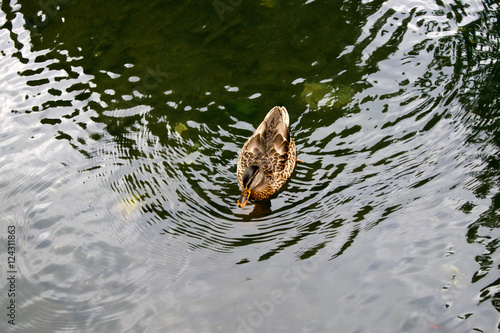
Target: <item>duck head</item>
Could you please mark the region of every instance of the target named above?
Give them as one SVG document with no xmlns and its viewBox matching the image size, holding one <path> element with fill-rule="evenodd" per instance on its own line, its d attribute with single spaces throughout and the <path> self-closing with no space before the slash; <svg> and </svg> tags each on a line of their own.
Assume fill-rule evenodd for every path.
<svg viewBox="0 0 500 333">
<path fill-rule="evenodd" d="M 258 187 L 265 182 L 265 178 L 264 171 L 258 166 L 253 165 L 246 168 L 242 176 L 243 191 L 237 203 L 240 208 L 244 207 L 248 201 L 253 190 Z"/>
</svg>

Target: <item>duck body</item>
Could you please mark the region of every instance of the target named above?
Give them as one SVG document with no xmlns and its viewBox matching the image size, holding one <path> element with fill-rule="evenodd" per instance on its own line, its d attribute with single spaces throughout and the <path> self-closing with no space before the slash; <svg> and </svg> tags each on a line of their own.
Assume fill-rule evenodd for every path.
<svg viewBox="0 0 500 333">
<path fill-rule="evenodd" d="M 243 191 L 238 201 L 238 206 L 241 207 L 245 206 L 248 200 L 260 201 L 269 198 L 283 186 L 291 175 L 295 167 L 297 161 L 296 146 L 289 133 L 289 118 L 288 113 L 285 107 L 276 106 L 268 112 L 264 120 L 259 126 L 251 137 L 245 143 L 239 155 L 237 169 L 237 176 L 238 182 Z"/>
</svg>

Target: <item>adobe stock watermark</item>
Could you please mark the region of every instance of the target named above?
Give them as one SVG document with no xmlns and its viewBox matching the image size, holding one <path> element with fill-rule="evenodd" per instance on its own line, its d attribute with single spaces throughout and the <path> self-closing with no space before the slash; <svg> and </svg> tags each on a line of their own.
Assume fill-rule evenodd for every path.
<svg viewBox="0 0 500 333">
<path fill-rule="evenodd" d="M 8 300 L 7 311 L 8 323 L 12 325 L 16 325 L 16 311 L 17 307 L 16 298 L 16 277 L 17 273 L 16 258 L 16 229 L 14 225 L 9 225 L 7 228 L 8 237 L 7 235 L 7 268 L 6 266 L 8 284 L 7 295 Z"/>
<path fill-rule="evenodd" d="M 115 106 L 125 104 L 126 108 L 131 108 L 136 106 L 140 104 L 140 100 L 142 97 L 134 93 L 135 91 L 140 95 L 145 96 L 149 95 L 151 92 L 159 88 L 161 84 L 165 81 L 168 76 L 168 73 L 161 71 L 159 64 L 154 68 L 148 66 L 146 67 L 147 75 L 143 79 L 138 82 L 140 83 L 132 88 L 132 99 L 122 99 L 118 102 L 119 101 L 115 102 Z"/>
<path fill-rule="evenodd" d="M 300 286 L 306 280 L 317 270 L 319 266 L 318 262 L 310 260 L 305 260 L 285 270 L 280 278 L 283 283 L 282 288 L 272 290 L 265 299 L 252 301 L 250 309 L 245 317 L 237 316 L 238 325 L 237 328 L 237 333 L 253 333 L 264 324 L 266 319 L 274 315 L 277 307 L 282 304 L 287 300 L 287 294 L 291 292 L 295 292 Z"/>
<path fill-rule="evenodd" d="M 232 11 L 239 5 L 244 1 L 242 0 L 213 0 L 212 4 L 221 22 L 224 22 L 224 15 L 226 12 L 230 12 Z"/>
<path fill-rule="evenodd" d="M 146 68 L 147 74 L 142 80 L 140 85 L 133 87 L 136 91 L 143 95 L 147 95 L 149 92 L 154 90 L 158 88 L 160 84 L 164 82 L 168 75 L 166 72 L 162 72 L 158 63 L 154 69 L 148 66 Z"/>
<path fill-rule="evenodd" d="M 360 46 L 355 41 L 354 44 L 348 44 L 344 42 L 340 43 L 340 48 L 342 51 L 339 56 L 345 67 L 352 66 L 350 65 L 355 65 L 357 61 L 361 54 Z M 361 37 L 363 32 L 361 28 L 356 25 L 353 29 L 356 40 Z"/>
<path fill-rule="evenodd" d="M 66 5 L 72 0 L 39 0 L 38 3 L 40 10 L 29 19 L 26 19 L 26 25 L 29 30 L 37 32 L 40 29 L 45 27 L 58 15 L 61 5 Z"/>
<path fill-rule="evenodd" d="M 245 315 L 237 317 L 237 333 L 254 333 L 262 331 L 260 328 L 266 321 L 276 313 L 278 307 L 286 302 L 288 298 L 302 286 L 320 267 L 320 262 L 311 257 L 307 259 L 301 260 L 293 263 L 293 265 L 285 269 L 281 275 L 281 286 L 269 292 L 264 298 L 251 300 L 248 312 Z M 346 243 L 350 238 L 350 233 L 341 233 L 324 250 L 330 261 L 341 254 Z M 323 189 L 321 193 L 328 193 L 334 185 L 330 184 L 327 188 Z"/>
</svg>

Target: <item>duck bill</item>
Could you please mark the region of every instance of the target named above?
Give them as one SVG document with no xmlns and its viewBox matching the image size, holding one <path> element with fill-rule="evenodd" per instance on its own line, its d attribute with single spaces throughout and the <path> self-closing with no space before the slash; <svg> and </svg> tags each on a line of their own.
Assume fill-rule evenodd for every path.
<svg viewBox="0 0 500 333">
<path fill-rule="evenodd" d="M 251 191 L 249 190 L 244 190 L 237 202 L 238 207 L 242 208 L 243 207 L 246 205 L 250 197 Z"/>
</svg>

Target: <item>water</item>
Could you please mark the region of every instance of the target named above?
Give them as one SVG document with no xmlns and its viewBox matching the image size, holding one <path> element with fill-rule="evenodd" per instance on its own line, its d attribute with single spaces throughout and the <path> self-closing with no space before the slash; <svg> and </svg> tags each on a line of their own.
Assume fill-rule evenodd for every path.
<svg viewBox="0 0 500 333">
<path fill-rule="evenodd" d="M 499 39 L 497 2 L 385 1 L 361 2 L 281 1 L 134 3 L 59 0 L 2 3 L 0 14 L 0 108 L 1 260 L 1 331 L 36 332 L 281 332 L 498 332 L 500 303 L 498 272 L 499 220 Z M 302 161 L 288 183 L 271 201 L 236 207 L 239 191 L 235 174 L 239 149 L 274 105 L 285 105 L 290 114 L 292 134 Z M 15 226 L 15 296 L 9 296 L 8 265 L 8 226 Z M 16 303 L 15 326 L 8 322 L 7 307 L 12 298 Z"/>
</svg>

